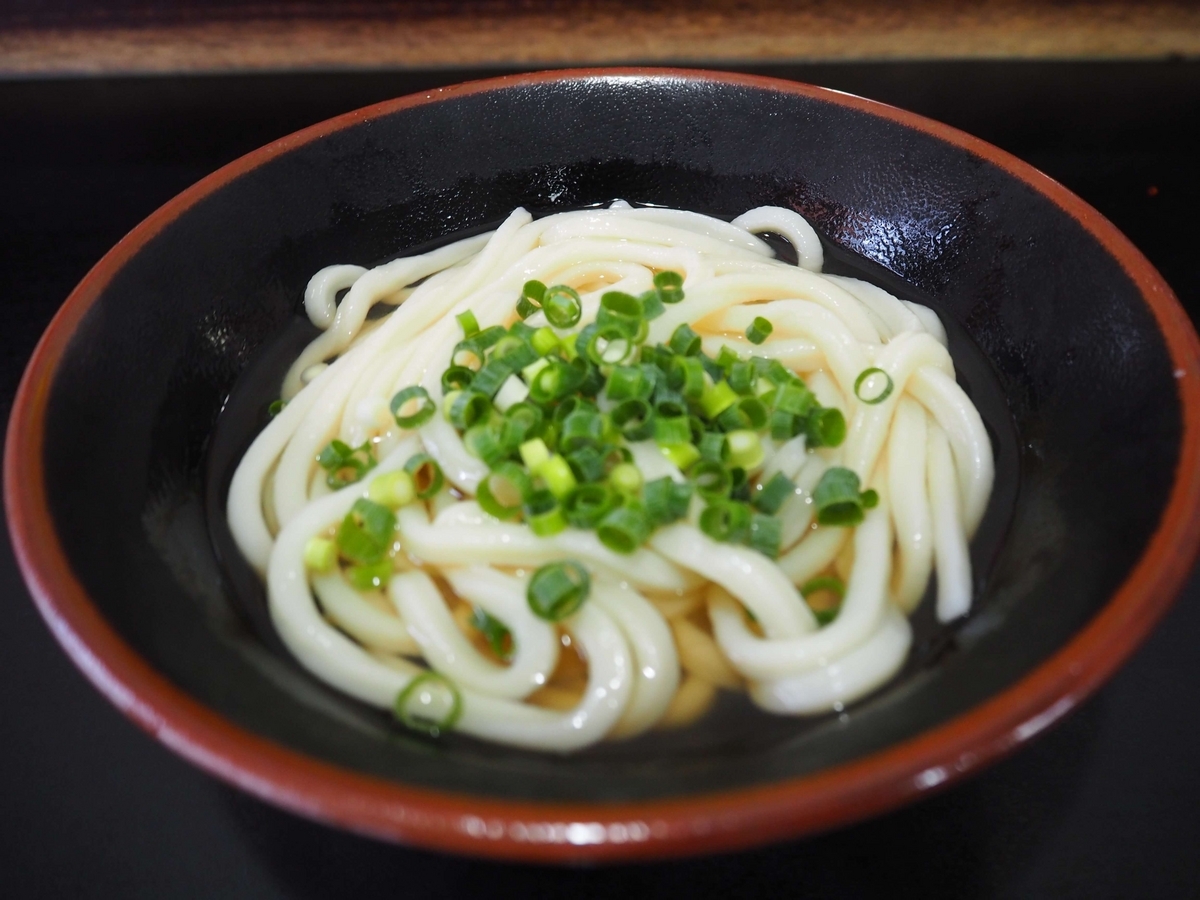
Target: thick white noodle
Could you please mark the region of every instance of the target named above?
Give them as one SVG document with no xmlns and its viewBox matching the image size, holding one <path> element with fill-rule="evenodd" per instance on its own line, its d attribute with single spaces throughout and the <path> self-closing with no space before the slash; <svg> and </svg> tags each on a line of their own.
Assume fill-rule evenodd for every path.
<svg viewBox="0 0 1200 900">
<path fill-rule="evenodd" d="M 693 589 L 699 581 L 645 547 L 628 556 L 617 554 L 603 545 L 593 532 L 570 528 L 550 538 L 540 538 L 525 526 L 501 522 L 484 513 L 473 500 L 453 505 L 440 514 L 436 522 L 430 523 L 424 510 L 412 504 L 399 512 L 398 523 L 403 545 L 421 561 L 439 566 L 468 565 L 474 563 L 515 567 L 538 566 L 564 558 L 577 558 L 643 589 L 675 592 Z"/>
<path fill-rule="evenodd" d="M 358 265 L 332 265 L 319 270 L 310 280 L 306 288 L 304 300 L 305 311 L 313 325 L 325 331 L 333 322 L 336 312 L 336 293 L 349 288 L 368 270 Z"/>
<path fill-rule="evenodd" d="M 776 679 L 752 683 L 749 689 L 750 696 L 758 706 L 768 712 L 781 715 L 816 715 L 833 710 L 840 711 L 846 705 L 866 695 L 892 678 L 899 670 L 907 657 L 912 640 L 911 626 L 906 618 L 890 607 L 885 613 L 880 626 L 866 641 L 825 666 Z"/>
<path fill-rule="evenodd" d="M 937 425 L 929 429 L 927 456 L 927 475 L 937 572 L 937 614 L 940 621 L 946 622 L 965 614 L 969 610 L 971 601 L 971 568 L 966 539 L 959 512 L 960 506 L 952 456 L 946 434 Z"/>
<path fill-rule="evenodd" d="M 726 599 L 718 597 L 710 603 L 709 612 L 717 642 L 734 668 L 751 680 L 775 679 L 827 665 L 864 641 L 878 629 L 888 605 L 888 584 L 891 568 L 891 523 L 886 504 L 883 500 L 870 512 L 854 533 L 855 561 L 841 610 L 833 622 L 820 630 L 799 637 L 775 638 L 764 624 L 767 638 L 756 636 L 748 627 L 741 609 Z"/>
<path fill-rule="evenodd" d="M 611 736 L 621 738 L 636 736 L 651 728 L 662 718 L 674 697 L 680 681 L 680 663 L 670 628 L 660 612 L 647 600 L 624 584 L 601 581 L 594 585 L 592 599 L 616 621 L 624 634 L 634 655 L 635 675 L 632 697 L 624 714 L 613 729 Z"/>
<path fill-rule="evenodd" d="M 967 541 L 983 517 L 995 474 L 991 446 L 981 418 L 956 379 L 937 314 L 859 279 L 819 274 L 824 253 L 814 229 L 794 211 L 762 206 L 728 223 L 692 212 L 617 204 L 540 218 L 518 208 L 495 231 L 373 268 L 329 266 L 314 274 L 305 293 L 305 311 L 322 333 L 291 366 L 281 391 L 288 405 L 259 433 L 234 474 L 227 503 L 231 531 L 246 557 L 266 580 L 272 621 L 289 650 L 315 675 L 362 701 L 389 709 L 412 679 L 432 668 L 455 684 L 463 701 L 459 731 L 512 746 L 567 752 L 609 737 L 628 738 L 676 718 L 683 667 L 692 681 L 748 690 L 756 703 L 772 713 L 804 715 L 839 709 L 890 679 L 906 659 L 912 635 L 907 620 L 936 565 L 938 617 L 947 622 L 970 610 L 972 581 Z M 712 541 L 695 526 L 704 503 L 695 496 L 685 520 L 656 530 L 647 545 L 627 556 L 612 552 L 590 531 L 572 529 L 538 538 L 527 526 L 493 519 L 471 497 L 489 470 L 441 415 L 441 377 L 463 332 L 455 317 L 469 309 L 483 328 L 513 323 L 515 300 L 526 280 L 571 284 L 581 292 L 582 324 L 592 321 L 607 290 L 642 294 L 663 269 L 682 273 L 686 297 L 650 323 L 648 343 L 664 342 L 684 322 L 699 331 L 706 352 L 775 358 L 802 376 L 820 404 L 844 412 L 848 437 L 839 447 L 809 447 L 804 436 L 781 442 L 763 439 L 764 462 L 749 473 L 753 492 L 782 472 L 796 487 L 779 510 L 782 555 L 774 561 L 746 546 Z M 446 475 L 447 490 L 398 510 L 396 570 L 383 593 L 359 594 L 340 571 L 317 575 L 306 571 L 303 552 L 311 537 L 327 537 L 372 482 L 424 450 Z M 592 596 L 576 614 L 557 625 L 535 617 L 524 596 L 533 568 L 569 557 L 592 573 Z M 856 529 L 814 525 L 813 491 L 830 466 L 849 466 L 882 500 Z M 553 681 L 565 630 L 587 663 L 587 686 L 575 708 L 558 712 L 526 700 Z M 514 652 L 504 664 L 475 648 L 439 584 L 509 628 Z M 333 491 L 315 459 L 332 438 L 368 448 L 379 463 L 359 484 Z M 846 595 L 835 621 L 820 629 L 798 587 L 832 569 L 848 574 Z M 399 427 L 389 409 L 390 397 L 408 385 L 422 385 L 440 410 L 415 433 Z M 628 446 L 645 480 L 687 478 L 650 440 Z M 856 398 L 854 381 L 869 367 L 882 368 L 894 382 L 891 395 L 879 404 Z M 777 261 L 758 233 L 779 233 L 795 246 L 799 266 Z M 775 326 L 766 344 L 750 344 L 745 329 L 760 315 Z M 496 399 L 499 406 L 522 399 L 527 389 L 515 375 Z M 713 635 L 697 624 L 706 597 Z M 376 303 L 396 305 L 389 314 L 367 318 Z M 534 329 L 547 324 L 540 310 L 526 320 Z"/>
<path fill-rule="evenodd" d="M 925 411 L 917 402 L 904 396 L 898 404 L 887 449 L 887 474 L 893 521 L 896 529 L 897 557 L 896 573 L 893 583 L 893 599 L 901 610 L 909 614 L 921 599 L 928 581 L 933 561 L 933 530 L 925 475 L 926 469 L 927 428 Z"/>
<path fill-rule="evenodd" d="M 816 627 L 815 618 L 800 597 L 794 586 L 771 560 L 751 548 L 714 541 L 690 525 L 676 524 L 659 529 L 650 539 L 650 545 L 666 558 L 683 566 L 722 586 L 751 610 L 770 636 L 782 638 L 793 637 L 813 631 Z"/>
<path fill-rule="evenodd" d="M 823 250 L 816 232 L 804 218 L 793 211 L 771 206 L 765 206 L 752 209 L 733 220 L 732 224 L 752 233 L 774 232 L 786 237 L 797 253 L 799 267 L 819 273 L 823 266 Z"/>
<path fill-rule="evenodd" d="M 448 676 L 457 684 L 490 696 L 512 699 L 523 699 L 546 683 L 557 664 L 561 644 L 554 628 L 533 614 L 526 601 L 524 582 L 485 567 L 472 566 L 462 570 L 448 570 L 445 575 L 457 595 L 481 608 L 504 624 L 513 635 L 514 654 L 508 665 L 498 665 L 480 654 L 458 627 L 441 594 L 427 574 L 415 572 L 393 578 L 389 585 L 389 593 L 432 668 Z"/>
<path fill-rule="evenodd" d="M 332 621 L 362 644 L 386 652 L 409 656 L 421 654 L 421 646 L 414 639 L 404 621 L 396 615 L 390 615 L 375 607 L 348 583 L 340 572 L 312 576 L 313 590 L 326 614 Z"/>
</svg>

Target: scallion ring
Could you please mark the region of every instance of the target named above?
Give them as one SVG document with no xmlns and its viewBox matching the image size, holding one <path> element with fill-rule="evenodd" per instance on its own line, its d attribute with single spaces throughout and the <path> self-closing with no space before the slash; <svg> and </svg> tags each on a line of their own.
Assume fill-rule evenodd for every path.
<svg viewBox="0 0 1200 900">
<path fill-rule="evenodd" d="M 479 483 L 476 493 L 476 499 L 483 511 L 499 520 L 507 520 L 515 518 L 520 514 L 527 497 L 532 493 L 532 483 L 524 468 L 514 463 L 504 463 L 495 468 L 490 474 Z"/>
<path fill-rule="evenodd" d="M 854 383 L 854 391 L 856 396 L 860 401 L 872 405 L 881 403 L 891 395 L 894 389 L 894 383 L 890 375 L 882 369 L 877 367 L 873 367 L 864 370 L 858 375 Z M 861 389 L 868 379 L 877 380 L 874 376 L 883 375 L 885 382 L 883 389 L 868 396 L 864 396 Z"/>
<path fill-rule="evenodd" d="M 398 425 L 402 428 L 415 429 L 430 419 L 436 411 L 436 405 L 424 388 L 418 385 L 414 385 L 403 389 L 394 395 L 390 404 L 390 409 Z M 415 402 L 416 406 L 415 410 L 406 413 L 402 412 L 406 407 Z"/>
<path fill-rule="evenodd" d="M 556 285 L 547 289 L 542 300 L 542 308 L 549 324 L 557 328 L 571 328 L 579 322 L 582 312 L 582 302 L 580 296 L 574 289 L 564 285 Z"/>
<path fill-rule="evenodd" d="M 429 671 L 413 678 L 397 696 L 393 705 L 393 713 L 400 722 L 410 729 L 436 737 L 441 733 L 452 729 L 462 715 L 463 704 L 460 692 L 446 677 L 437 672 Z"/>
<path fill-rule="evenodd" d="M 576 561 L 566 560 L 545 565 L 538 569 L 531 578 L 527 590 L 527 601 L 531 610 L 540 618 L 553 622 L 561 621 L 576 612 L 589 596 L 591 584 L 587 570 Z"/>
<path fill-rule="evenodd" d="M 468 310 L 457 315 L 456 318 L 462 329 L 464 334 L 464 338 L 471 338 L 480 331 L 480 327 L 476 318 L 472 311 Z"/>
<path fill-rule="evenodd" d="M 418 453 L 409 458 L 403 468 L 411 476 L 416 496 L 421 499 L 428 499 L 436 495 L 442 488 L 444 484 L 444 475 L 439 465 L 432 457 L 425 453 Z"/>
<path fill-rule="evenodd" d="M 763 317 L 757 316 L 746 330 L 746 335 L 748 340 L 755 345 L 760 345 L 769 337 L 773 330 L 773 326 L 771 322 Z"/>
</svg>

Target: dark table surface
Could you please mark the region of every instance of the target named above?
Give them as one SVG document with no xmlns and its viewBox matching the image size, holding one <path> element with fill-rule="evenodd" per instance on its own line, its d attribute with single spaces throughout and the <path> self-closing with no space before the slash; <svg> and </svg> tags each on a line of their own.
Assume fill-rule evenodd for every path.
<svg viewBox="0 0 1200 900">
<path fill-rule="evenodd" d="M 1200 898 L 1200 571 L 1195 572 L 1175 607 L 1133 659 L 1097 695 L 1033 745 L 964 784 L 887 816 L 816 838 L 729 856 L 601 869 L 555 870 L 463 860 L 376 843 L 291 816 L 225 786 L 183 762 L 121 717 L 73 668 L 40 620 L 15 568 L 7 540 L 0 540 L 0 893 L 14 897 L 353 897 L 559 896 L 572 899 L 619 895 L 685 897 Z M 431 72 L 0 83 L 0 410 L 6 418 L 20 373 L 40 333 L 71 288 L 113 243 L 158 205 L 223 163 L 292 130 L 368 103 L 485 73 Z M 1002 63 L 856 64 L 757 69 L 877 98 L 958 126 L 1025 158 L 1088 200 L 1132 238 L 1171 283 L 1195 322 L 1200 314 L 1200 62 L 1086 64 Z"/>
</svg>

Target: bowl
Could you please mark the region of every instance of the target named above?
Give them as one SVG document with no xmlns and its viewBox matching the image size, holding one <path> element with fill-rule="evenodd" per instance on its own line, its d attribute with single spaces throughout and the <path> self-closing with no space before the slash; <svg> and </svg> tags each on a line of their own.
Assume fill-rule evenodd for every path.
<svg viewBox="0 0 1200 900">
<path fill-rule="evenodd" d="M 286 137 L 224 167 L 156 211 L 107 254 L 72 293 L 35 350 L 10 417 L 4 468 L 6 511 L 20 566 L 41 614 L 76 665 L 117 707 L 170 748 L 217 777 L 294 812 L 373 836 L 454 852 L 539 861 L 617 860 L 725 850 L 837 827 L 945 787 L 1033 738 L 1096 689 L 1138 645 L 1172 601 L 1200 546 L 1200 343 L 1167 284 L 1110 222 L 1055 182 L 1000 150 L 944 125 L 861 98 L 800 84 L 741 75 L 681 70 L 581 70 L 514 76 L 414 95 L 347 114 Z M 974 613 L 953 627 L 937 627 L 926 609 L 911 659 L 897 680 L 841 714 L 812 719 L 768 718 L 729 701 L 701 725 L 677 734 L 604 745 L 573 757 L 521 752 L 452 736 L 434 742 L 398 732 L 383 716 L 322 687 L 285 653 L 264 615 L 262 590 L 229 541 L 222 508 L 234 461 L 259 426 L 287 358 L 307 336 L 297 314 L 307 277 L 331 262 L 371 263 L 492 225 L 519 204 L 538 214 L 619 199 L 733 216 L 760 204 L 788 205 L 813 222 L 832 261 L 932 305 L 947 323 L 961 381 L 983 409 L 997 454 L 997 489 L 971 553 L 978 579 Z"/>
</svg>

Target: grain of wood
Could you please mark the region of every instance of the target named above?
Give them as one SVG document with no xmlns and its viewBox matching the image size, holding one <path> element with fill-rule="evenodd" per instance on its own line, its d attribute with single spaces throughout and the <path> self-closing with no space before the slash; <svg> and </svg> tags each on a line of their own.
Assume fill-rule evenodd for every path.
<svg viewBox="0 0 1200 900">
<path fill-rule="evenodd" d="M 87 15 L 0 16 L 0 75 L 146 74 L 345 69 L 589 65 L 635 63 L 659 64 L 946 59 L 1143 59 L 1200 55 L 1200 5 L 1174 2 L 987 0 L 974 4 L 940 0 L 923 0 L 905 5 L 869 0 L 789 0 L 587 0 L 571 4 L 561 0 L 480 0 L 462 3 L 292 3 L 134 8 L 105 15 L 103 4 Z"/>
</svg>

